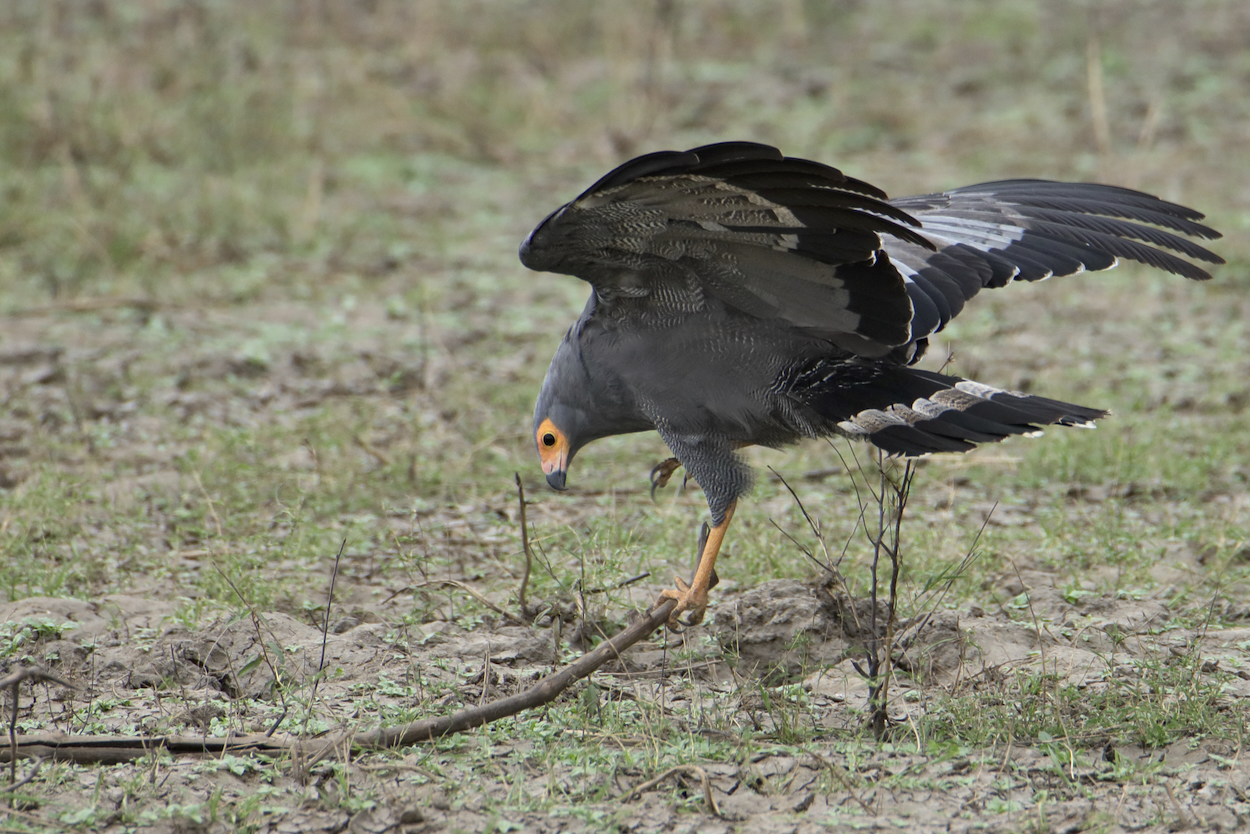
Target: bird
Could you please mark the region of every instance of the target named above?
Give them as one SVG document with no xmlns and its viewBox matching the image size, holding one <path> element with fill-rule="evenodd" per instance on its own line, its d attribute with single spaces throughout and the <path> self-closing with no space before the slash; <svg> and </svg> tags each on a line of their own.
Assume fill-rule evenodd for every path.
<svg viewBox="0 0 1250 834">
<path fill-rule="evenodd" d="M 752 472 L 739 451 L 753 445 L 778 448 L 809 438 L 840 436 L 867 441 L 892 457 L 963 451 L 1052 425 L 1090 427 L 1108 412 L 917 368 L 931 337 L 942 330 L 980 290 L 1111 268 L 1125 258 L 1200 282 L 1212 277 L 1199 263 L 1222 264 L 1224 259 L 1193 241 L 1221 238 L 1198 211 L 1138 191 L 1102 184 L 1009 179 L 898 199 L 835 168 L 752 142 L 722 142 L 685 150 L 648 153 L 623 163 L 541 221 L 519 247 L 520 261 L 531 270 L 575 276 L 591 285 L 586 307 L 558 345 L 537 398 L 532 434 L 546 480 L 556 491 L 566 489 L 569 466 L 582 447 L 603 437 L 655 430 L 674 456 L 652 470 L 653 488 L 682 466 L 703 490 L 709 511 L 692 580 L 663 591 L 658 601 L 676 600 L 667 625 L 675 629 L 702 622 L 716 578 L 715 564 L 736 507 L 752 486 Z"/>
</svg>

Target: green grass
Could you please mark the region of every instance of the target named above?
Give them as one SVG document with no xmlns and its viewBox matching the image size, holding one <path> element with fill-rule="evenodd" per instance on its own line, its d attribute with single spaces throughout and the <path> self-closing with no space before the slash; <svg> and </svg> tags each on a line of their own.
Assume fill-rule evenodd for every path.
<svg viewBox="0 0 1250 834">
<path fill-rule="evenodd" d="M 1012 176 L 1110 180 L 1202 208 L 1227 237 L 1214 246 L 1230 262 L 1205 286 L 1135 268 L 983 294 L 931 348 L 930 368 L 952 353 L 954 372 L 1115 412 L 1096 432 L 1062 431 L 921 464 L 905 527 L 904 614 L 934 604 L 922 591 L 978 550 L 941 605 L 997 607 L 1035 626 L 1002 583 L 1016 568 L 1049 570 L 1072 595 L 1164 593 L 1176 623 L 1221 625 L 1250 586 L 1249 456 L 1250 218 L 1242 176 L 1250 163 L 1250 54 L 1241 4 L 1062 6 L 1043 3 L 751 4 L 709 1 L 612 7 L 578 2 L 324 5 L 20 2 L 0 8 L 0 352 L 59 347 L 60 358 L 4 365 L 0 452 L 0 595 L 9 600 L 136 593 L 179 600 L 186 626 L 252 609 L 305 615 L 324 604 L 335 554 L 346 539 L 340 575 L 360 611 L 409 589 L 386 613 L 404 627 L 452 617 L 466 627 L 495 616 L 486 605 L 421 583 L 469 579 L 495 603 L 514 611 L 522 564 L 513 473 L 526 480 L 537 560 L 529 597 L 572 609 L 579 589 L 601 589 L 648 570 L 660 581 L 687 569 L 705 507 L 699 491 L 648 498 L 646 472 L 668 453 L 652 435 L 603 440 L 579 454 L 568 498 L 542 489 L 528 428 L 533 399 L 553 348 L 586 299 L 575 279 L 527 274 L 514 256 L 518 241 L 550 210 L 630 154 L 732 138 L 771 142 L 902 194 Z M 743 735 L 733 743 L 703 737 L 649 702 L 573 700 L 416 754 L 426 771 L 456 782 L 487 774 L 493 790 L 464 789 L 502 831 L 527 812 L 573 816 L 596 828 L 619 823 L 612 784 L 597 777 L 571 788 L 568 774 L 653 775 L 678 762 L 729 762 L 766 749 L 835 752 L 847 773 L 820 775 L 819 790 L 869 789 L 857 766 L 884 754 L 852 729 L 831 732 L 800 688 L 739 686 L 701 700 L 695 724 Z M 1126 784 L 1149 776 L 1094 761 L 1105 741 L 1156 748 L 1190 737 L 1241 738 L 1242 727 L 1189 654 L 1079 692 L 1033 670 L 930 701 L 906 754 L 931 762 L 986 757 L 1006 744 L 1035 745 L 1071 774 L 1074 757 Z M 829 444 L 810 442 L 785 453 L 750 450 L 760 480 L 738 514 L 719 574 L 742 590 L 774 577 L 810 578 L 818 569 L 776 527 L 817 553 L 820 544 L 770 466 L 792 483 L 820 530 L 853 588 L 866 589 L 866 559 L 850 477 L 801 478 L 839 463 Z M 164 798 L 131 772 L 124 825 L 162 819 L 225 820 L 221 794 Z M 453 685 L 442 680 L 361 707 L 363 716 L 388 722 L 426 713 Z M 229 825 L 256 825 L 265 803 L 299 806 L 297 787 L 255 789 Z M 381 796 L 327 771 L 324 801 L 359 810 Z M 609 628 L 649 596 L 617 588 L 590 598 Z M 1090 106 L 1089 50 L 1099 50 L 1108 134 Z M 1204 554 L 1187 579 L 1159 578 L 1177 554 Z M 889 779 L 949 787 L 963 776 L 899 772 Z M 88 830 L 112 814 L 91 804 L 64 823 Z M 758 727 L 744 731 L 738 698 L 763 698 Z M 661 786 L 685 814 L 699 811 L 699 792 Z M 517 737 L 497 778 L 491 746 Z M 20 656 L 29 629 L 9 632 L 7 653 Z M 97 773 L 56 764 L 49 780 Z M 414 788 L 434 780 L 404 770 Z"/>
<path fill-rule="evenodd" d="M 1202 659 L 1195 654 L 1162 661 L 1152 660 L 1124 665 L 1081 687 L 1059 682 L 1057 674 L 1038 673 L 1018 674 L 1008 681 L 984 687 L 978 698 L 940 698 L 922 728 L 937 742 L 952 740 L 976 749 L 1014 743 L 1039 744 L 1050 753 L 1051 746 L 1088 757 L 1107 745 L 1160 749 L 1179 740 L 1199 741 L 1218 728 L 1230 727 L 1237 733 L 1245 731 L 1240 718 L 1226 713 L 1220 702 L 1220 686 L 1197 675 Z"/>
</svg>

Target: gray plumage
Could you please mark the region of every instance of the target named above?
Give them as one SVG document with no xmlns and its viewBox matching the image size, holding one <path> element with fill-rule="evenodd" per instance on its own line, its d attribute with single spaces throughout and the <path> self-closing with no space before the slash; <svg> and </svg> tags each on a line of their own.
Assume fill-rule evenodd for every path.
<svg viewBox="0 0 1250 834">
<path fill-rule="evenodd" d="M 1113 267 L 1119 257 L 1135 260 L 1200 281 L 1211 276 L 1186 258 L 1217 264 L 1224 261 L 1181 235 L 1214 240 L 1220 234 L 1200 224 L 1201 214 L 1142 193 L 1109 186 L 1016 179 L 889 201 L 882 191 L 818 163 L 790 158 L 763 144 L 725 143 L 685 151 L 650 154 L 625 163 L 543 221 L 521 245 L 521 261 L 531 269 L 576 275 L 594 289 L 584 312 L 558 348 L 539 396 L 534 425 L 541 451 L 544 426 L 554 426 L 567 440 L 566 458 L 549 481 L 562 488 L 567 465 L 582 446 L 600 437 L 654 429 L 703 488 L 715 527 L 752 481 L 736 450 L 745 445 L 783 446 L 803 438 L 839 434 L 868 440 L 892 455 L 964 450 L 1049 424 L 1086 425 L 1105 411 L 1016 393 L 911 367 L 923 353 L 929 336 L 941 330 L 980 289 Z"/>
</svg>

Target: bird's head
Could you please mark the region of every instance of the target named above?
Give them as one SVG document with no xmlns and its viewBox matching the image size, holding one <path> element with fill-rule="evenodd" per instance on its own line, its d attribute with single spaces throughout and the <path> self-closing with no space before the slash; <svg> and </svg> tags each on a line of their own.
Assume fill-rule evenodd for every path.
<svg viewBox="0 0 1250 834">
<path fill-rule="evenodd" d="M 566 335 L 555 353 L 539 394 L 533 420 L 533 436 L 547 481 L 554 489 L 565 490 L 568 469 L 576 453 L 587 444 L 604 437 L 652 429 L 653 425 L 631 404 L 614 395 L 609 369 L 601 368 L 591 374 L 579 346 L 580 322 Z M 593 297 L 586 310 L 594 310 Z"/>
<path fill-rule="evenodd" d="M 558 490 L 565 489 L 568 469 L 576 452 L 584 445 L 595 437 L 589 418 L 593 404 L 589 397 L 590 381 L 569 333 L 562 341 L 553 358 L 540 391 L 534 412 L 533 433 L 543 471 L 550 486 Z"/>
</svg>

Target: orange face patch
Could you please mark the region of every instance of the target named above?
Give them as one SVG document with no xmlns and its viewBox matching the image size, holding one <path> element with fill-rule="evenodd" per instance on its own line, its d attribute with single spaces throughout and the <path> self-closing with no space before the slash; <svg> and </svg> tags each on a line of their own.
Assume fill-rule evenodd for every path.
<svg viewBox="0 0 1250 834">
<path fill-rule="evenodd" d="M 549 418 L 543 420 L 537 429 L 535 437 L 544 474 L 549 475 L 557 471 L 562 471 L 567 468 L 568 462 L 569 443 L 564 435 Z"/>
</svg>

